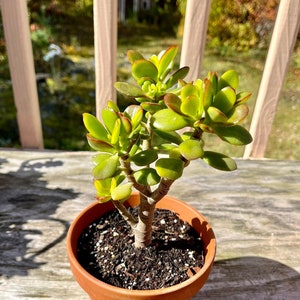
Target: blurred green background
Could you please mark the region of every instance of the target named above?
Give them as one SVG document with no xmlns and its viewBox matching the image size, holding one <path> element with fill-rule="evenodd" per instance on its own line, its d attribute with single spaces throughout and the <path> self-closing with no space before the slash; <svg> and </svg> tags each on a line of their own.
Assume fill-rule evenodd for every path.
<svg viewBox="0 0 300 300">
<path fill-rule="evenodd" d="M 85 112 L 95 113 L 95 88 L 93 36 L 93 0 L 29 0 L 28 4 L 31 35 L 37 79 L 45 148 L 67 150 L 88 150 L 81 114 Z M 212 0 L 205 54 L 201 74 L 202 78 L 211 70 L 221 73 L 228 69 L 235 68 L 240 75 L 240 89 L 251 91 L 253 95 L 249 103 L 252 113 L 260 82 L 278 6 L 279 0 Z M 141 9 L 135 14 L 132 9 L 132 1 L 128 0 L 125 13 L 126 21 L 118 23 L 118 67 L 117 72 L 118 80 L 127 80 L 130 74 L 130 66 L 125 55 L 128 49 L 137 49 L 146 56 L 153 53 L 157 53 L 171 45 L 177 44 L 181 48 L 186 1 L 174 0 L 164 1 L 152 0 L 149 9 Z M 300 73 L 300 42 L 299 35 L 279 102 L 266 154 L 267 158 L 284 159 L 300 159 Z M 0 147 L 20 147 L 16 116 L 2 24 L 0 21 Z M 243 154 L 243 147 L 237 149 L 226 144 L 215 142 L 215 138 L 210 138 L 207 142 L 216 151 L 222 151 L 237 158 Z M 126 106 L 126 99 L 118 96 L 119 103 Z M 250 126 L 251 114 L 246 125 Z M 180 53 L 177 58 L 179 63 Z"/>
</svg>

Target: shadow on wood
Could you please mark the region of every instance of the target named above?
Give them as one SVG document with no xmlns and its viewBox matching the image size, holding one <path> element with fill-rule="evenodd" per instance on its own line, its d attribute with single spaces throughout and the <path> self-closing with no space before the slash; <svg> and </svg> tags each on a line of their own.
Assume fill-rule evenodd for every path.
<svg viewBox="0 0 300 300">
<path fill-rule="evenodd" d="M 67 221 L 62 219 L 51 217 L 63 201 L 75 198 L 78 194 L 69 189 L 51 188 L 47 187 L 48 182 L 42 179 L 43 171 L 62 166 L 64 162 L 54 159 L 35 159 L 25 161 L 16 172 L 12 172 L 5 174 L 0 174 L 0 191 L 1 196 L 0 207 L 1 212 L 0 215 L 0 275 L 8 278 L 16 275 L 23 276 L 28 275 L 29 270 L 37 268 L 49 262 L 36 259 L 39 255 L 49 250 L 65 238 L 69 225 Z M 8 162 L 3 158 L 0 162 L 0 171 L 2 166 Z M 49 229 L 51 222 L 55 230 Z"/>
<path fill-rule="evenodd" d="M 300 274 L 293 269 L 277 261 L 262 257 L 250 256 L 240 257 L 230 259 L 216 261 L 208 281 L 201 291 L 195 299 L 269 299 L 295 299 L 299 297 L 300 293 Z"/>
</svg>

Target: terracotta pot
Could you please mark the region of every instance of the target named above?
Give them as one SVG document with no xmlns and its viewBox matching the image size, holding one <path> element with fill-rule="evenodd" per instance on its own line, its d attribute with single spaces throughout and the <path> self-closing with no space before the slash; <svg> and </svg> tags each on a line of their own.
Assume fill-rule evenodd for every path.
<svg viewBox="0 0 300 300">
<path fill-rule="evenodd" d="M 214 234 L 212 229 L 203 216 L 195 209 L 183 202 L 170 196 L 166 196 L 157 204 L 157 208 L 168 209 L 178 214 L 180 218 L 192 225 L 202 238 L 206 250 L 205 263 L 198 273 L 182 283 L 166 288 L 155 290 L 130 290 L 117 287 L 107 284 L 90 275 L 77 261 L 76 256 L 77 241 L 82 231 L 94 220 L 98 218 L 106 212 L 114 209 L 113 204 L 109 202 L 102 204 L 94 203 L 81 212 L 74 221 L 70 227 L 67 237 L 67 248 L 68 256 L 73 274 L 78 283 L 89 295 L 92 300 L 139 300 L 158 299 L 156 300 L 170 299 L 187 300 L 196 294 L 204 284 L 208 277 L 213 264 L 216 250 L 216 243 Z M 139 201 L 139 197 L 138 193 L 133 193 L 128 202 L 132 207 L 136 206 Z"/>
</svg>

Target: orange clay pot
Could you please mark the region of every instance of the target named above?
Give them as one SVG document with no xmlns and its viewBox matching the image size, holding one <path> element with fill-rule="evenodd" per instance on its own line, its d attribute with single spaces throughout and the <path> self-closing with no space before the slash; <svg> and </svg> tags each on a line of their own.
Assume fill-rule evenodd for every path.
<svg viewBox="0 0 300 300">
<path fill-rule="evenodd" d="M 88 273 L 77 261 L 76 256 L 77 241 L 82 231 L 94 220 L 100 217 L 105 213 L 114 209 L 113 204 L 109 202 L 102 204 L 94 203 L 81 212 L 76 218 L 70 227 L 67 237 L 67 252 L 73 274 L 78 283 L 86 292 L 92 300 L 147 300 L 151 299 L 164 300 L 176 299 L 184 300 L 188 300 L 198 292 L 207 280 L 212 267 L 216 251 L 216 243 L 214 234 L 212 229 L 203 216 L 195 209 L 183 202 L 175 198 L 166 195 L 156 206 L 158 208 L 167 209 L 177 213 L 182 220 L 187 222 L 195 228 L 202 238 L 206 250 L 205 263 L 198 273 L 182 283 L 171 286 L 166 288 L 154 290 L 130 290 L 117 287 L 107 284 L 97 279 Z M 139 193 L 133 193 L 127 202 L 133 207 L 139 204 Z"/>
</svg>

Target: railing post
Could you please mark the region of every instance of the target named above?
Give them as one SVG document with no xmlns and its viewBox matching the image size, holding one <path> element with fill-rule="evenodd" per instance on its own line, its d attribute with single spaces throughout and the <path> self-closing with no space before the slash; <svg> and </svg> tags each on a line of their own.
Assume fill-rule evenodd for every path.
<svg viewBox="0 0 300 300">
<path fill-rule="evenodd" d="M 250 131 L 253 137 L 253 142 L 245 147 L 244 158 L 254 157 L 255 158 L 264 157 L 276 110 L 279 97 L 288 67 L 289 60 L 293 50 L 299 30 L 300 20 L 300 0 L 281 0 L 268 53 L 260 86 L 257 99 L 251 124 Z"/>
<path fill-rule="evenodd" d="M 3 24 L 10 70 L 13 87 L 14 98 L 17 112 L 17 118 L 21 143 L 23 148 L 32 148 L 39 149 L 43 148 L 43 141 L 42 130 L 35 75 L 32 46 L 30 36 L 27 7 L 27 0 L 1 0 L 0 5 L 1 5 L 2 19 Z"/>
<path fill-rule="evenodd" d="M 185 80 L 189 81 L 196 79 L 200 74 L 202 62 L 206 41 L 209 14 L 210 10 L 211 2 L 210 0 L 187 0 L 187 4 L 184 26 L 184 30 L 182 48 L 180 65 L 181 67 L 186 66 L 190 66 L 190 71 Z"/>
<path fill-rule="evenodd" d="M 96 89 L 96 109 L 97 117 L 101 120 L 101 110 L 106 106 L 107 100 L 111 100 L 116 101 L 116 92 L 114 88 L 114 84 L 116 80 L 117 31 L 117 0 L 94 0 L 94 34 L 95 56 Z"/>
</svg>

